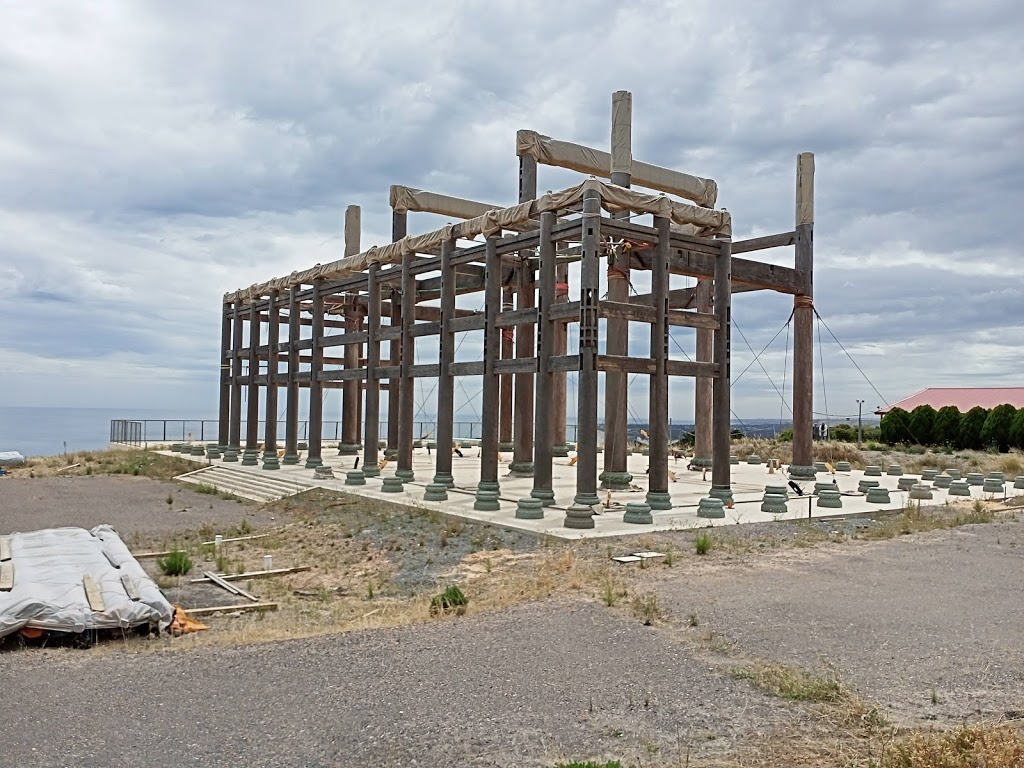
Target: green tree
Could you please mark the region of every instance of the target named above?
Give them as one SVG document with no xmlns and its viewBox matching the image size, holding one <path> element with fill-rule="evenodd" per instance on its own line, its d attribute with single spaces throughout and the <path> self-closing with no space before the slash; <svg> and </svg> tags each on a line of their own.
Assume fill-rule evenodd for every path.
<svg viewBox="0 0 1024 768">
<path fill-rule="evenodd" d="M 881 417 L 880 430 L 882 442 L 891 445 L 910 442 L 908 427 L 909 419 L 909 413 L 902 408 L 894 407 Z"/>
<path fill-rule="evenodd" d="M 910 436 L 913 441 L 921 445 L 931 445 L 935 442 L 933 431 L 936 412 L 932 405 L 923 404 L 914 408 L 909 417 L 909 426 Z"/>
<path fill-rule="evenodd" d="M 854 425 L 840 423 L 835 425 L 830 428 L 830 438 L 838 441 L 853 442 L 857 441 L 857 429 Z"/>
<path fill-rule="evenodd" d="M 1009 440 L 1010 430 L 1016 414 L 1016 410 L 1012 405 L 1004 404 L 992 408 L 985 421 L 981 433 L 981 442 L 984 447 L 994 447 L 1001 452 L 1008 451 L 1010 444 Z"/>
<path fill-rule="evenodd" d="M 981 433 L 989 412 L 983 407 L 977 406 L 972 408 L 962 417 L 956 445 L 957 449 L 980 449 L 982 445 Z"/>
<path fill-rule="evenodd" d="M 933 426 L 933 442 L 939 445 L 954 446 L 957 442 L 962 415 L 955 406 L 945 406 L 938 410 Z"/>
<path fill-rule="evenodd" d="M 1010 428 L 1010 444 L 1019 449 L 1024 449 L 1024 407 L 1017 410 Z"/>
</svg>

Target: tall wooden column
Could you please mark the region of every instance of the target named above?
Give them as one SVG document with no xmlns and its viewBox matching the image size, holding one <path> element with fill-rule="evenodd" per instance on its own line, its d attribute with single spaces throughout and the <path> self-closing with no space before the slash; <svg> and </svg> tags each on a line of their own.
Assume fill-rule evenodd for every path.
<svg viewBox="0 0 1024 768">
<path fill-rule="evenodd" d="M 316 278 L 313 283 L 312 300 L 312 339 L 309 395 L 308 450 L 305 465 L 306 469 L 313 469 L 323 465 L 322 454 L 323 402 L 323 384 L 321 378 L 323 367 L 324 306 L 323 283 L 322 278 Z"/>
<path fill-rule="evenodd" d="M 356 379 L 345 379 L 342 386 L 342 434 L 338 449 L 339 455 L 359 455 L 359 424 L 361 419 L 360 382 Z M 345 210 L 344 229 L 344 256 L 348 257 L 358 254 L 360 249 L 361 208 L 356 205 L 348 205 Z M 344 308 L 344 334 L 358 333 L 360 324 L 354 296 L 347 296 Z M 343 353 L 344 369 L 349 372 L 360 368 L 360 356 L 361 345 L 345 344 Z"/>
<path fill-rule="evenodd" d="M 245 466 L 254 466 L 258 465 L 259 427 L 259 374 L 260 370 L 258 348 L 260 344 L 261 329 L 260 316 L 257 307 L 257 300 L 254 299 L 250 305 L 249 320 L 248 373 L 246 429 L 246 442 L 241 464 Z"/>
<path fill-rule="evenodd" d="M 481 511 L 495 511 L 499 509 L 498 453 L 500 382 L 494 366 L 500 356 L 501 332 L 496 326 L 501 296 L 501 263 L 496 250 L 496 240 L 493 236 L 486 239 L 485 292 L 484 368 L 482 387 L 482 415 L 481 468 L 474 509 Z"/>
<path fill-rule="evenodd" d="M 231 355 L 230 351 L 232 328 L 232 303 L 225 302 L 222 306 L 222 328 L 219 361 L 219 373 L 218 392 L 219 398 L 218 421 L 218 445 L 221 450 L 227 447 L 229 441 L 230 427 L 231 371 Z"/>
<path fill-rule="evenodd" d="M 655 364 L 655 372 L 650 376 L 649 397 L 649 489 L 645 500 L 652 510 L 669 510 L 672 506 L 668 488 L 668 377 L 667 373 L 668 343 L 669 266 L 670 250 L 670 220 L 664 217 L 655 217 L 654 222 L 658 235 L 651 271 L 653 305 L 655 310 L 655 321 L 651 325 L 651 355 Z"/>
<path fill-rule="evenodd" d="M 298 444 L 299 383 L 298 378 L 300 361 L 298 345 L 301 339 L 301 321 L 298 297 L 300 286 L 292 286 L 289 290 L 288 319 L 287 376 L 285 429 L 285 454 L 281 461 L 285 465 L 295 465 L 299 463 Z"/>
<path fill-rule="evenodd" d="M 268 331 L 267 346 L 268 352 L 266 401 L 265 414 L 265 433 L 263 460 L 263 470 L 275 470 L 281 468 L 277 453 L 277 427 L 279 356 L 280 334 L 280 308 L 278 304 L 279 291 L 273 288 L 270 292 L 268 315 Z"/>
<path fill-rule="evenodd" d="M 793 325 L 794 329 L 793 374 L 793 459 L 789 472 L 793 479 L 813 479 L 815 475 L 813 455 L 813 264 L 814 182 L 814 157 L 812 153 L 800 153 L 797 163 L 795 268 L 804 276 L 803 290 L 794 298 Z"/>
<path fill-rule="evenodd" d="M 452 472 L 453 456 L 453 446 L 454 392 L 455 380 L 450 368 L 454 360 L 454 336 L 449 325 L 455 316 L 456 290 L 456 272 L 451 260 L 455 250 L 455 240 L 445 240 L 441 247 L 441 289 L 440 304 L 441 326 L 439 357 L 439 372 L 437 402 L 437 432 L 435 473 L 432 484 L 435 488 L 428 487 L 428 496 L 432 489 L 434 497 L 442 495 L 441 488 L 446 489 L 454 487 L 454 480 Z"/>
<path fill-rule="evenodd" d="M 602 488 L 614 490 L 628 490 L 633 479 L 627 468 L 628 426 L 628 374 L 621 371 L 605 371 L 604 440 L 604 471 L 601 475 Z M 631 182 L 631 93 L 617 90 L 612 97 L 611 159 L 610 182 L 629 189 Z M 628 303 L 630 275 L 628 253 L 624 251 L 616 257 L 609 254 L 607 270 L 607 289 L 608 301 Z M 606 354 L 624 357 L 628 356 L 629 321 L 617 318 L 607 318 L 606 323 Z M 612 214 L 612 218 L 629 218 L 629 210 Z"/>
<path fill-rule="evenodd" d="M 513 451 L 513 374 L 501 374 L 500 381 L 499 407 L 500 411 L 499 424 L 499 451 Z M 500 359 L 505 360 L 512 359 L 514 355 L 514 329 L 510 328 L 501 329 L 500 344 Z M 514 294 L 511 287 L 503 286 L 500 299 L 502 312 L 511 312 L 514 308 L 513 298 Z M 504 268 L 499 266 L 499 270 L 503 272 Z"/>
<path fill-rule="evenodd" d="M 694 423 L 695 427 L 695 441 L 693 466 L 703 468 L 712 466 L 712 443 L 713 431 L 712 418 L 713 377 L 697 377 L 695 381 Z M 714 362 L 714 331 L 710 329 L 696 329 L 696 362 Z M 698 313 L 710 314 L 712 310 L 713 282 L 711 279 L 700 279 L 696 286 L 696 309 Z"/>
<path fill-rule="evenodd" d="M 552 374 L 552 409 L 553 413 L 552 452 L 554 457 L 568 457 L 567 434 L 567 372 L 561 371 Z M 563 356 L 567 354 L 567 323 L 558 321 L 552 326 L 553 344 L 552 355 Z M 568 267 L 564 265 L 556 265 L 556 277 L 555 304 L 568 303 Z"/>
<path fill-rule="evenodd" d="M 597 425 L 598 375 L 596 360 L 598 348 L 599 282 L 600 259 L 599 254 L 601 203 L 598 190 L 586 189 L 583 196 L 580 332 L 580 364 L 578 394 L 578 449 L 576 494 L 573 503 L 567 510 L 564 526 L 571 528 L 594 528 L 593 507 L 599 503 L 597 492 Z"/>
<path fill-rule="evenodd" d="M 548 368 L 554 352 L 554 324 L 548 316 L 555 299 L 556 265 L 555 244 L 551 235 L 556 216 L 553 212 L 541 213 L 539 253 L 540 257 L 538 319 L 538 369 L 536 384 L 534 479 L 531 497 L 539 499 L 543 506 L 552 506 L 554 502 L 553 481 L 553 375 Z"/>
<path fill-rule="evenodd" d="M 512 476 L 529 477 L 533 475 L 534 423 L 534 373 L 521 373 L 515 375 L 513 430 L 514 434 L 513 459 L 509 468 Z M 520 261 L 518 268 L 518 309 L 528 309 L 535 306 L 536 287 L 534 266 L 530 259 L 534 254 L 530 251 L 520 251 L 519 255 Z M 535 199 L 537 195 L 537 161 L 531 156 L 520 156 L 519 203 Z M 531 358 L 535 356 L 536 329 L 533 324 L 525 323 L 516 326 L 516 337 L 515 358 Z"/>
<path fill-rule="evenodd" d="M 730 474 L 731 426 L 731 398 L 730 394 L 731 360 L 731 240 L 723 239 L 719 241 L 720 251 L 715 261 L 714 292 L 714 307 L 719 326 L 714 338 L 714 357 L 719 370 L 713 382 L 713 409 L 712 486 L 709 496 L 722 499 L 727 505 L 732 501 Z"/>
<path fill-rule="evenodd" d="M 370 264 L 367 270 L 367 345 L 365 393 L 366 409 L 363 472 L 365 476 L 374 477 L 379 476 L 380 384 L 377 375 L 380 362 L 380 288 L 378 279 L 379 269 L 378 264 Z"/>
<path fill-rule="evenodd" d="M 237 454 L 241 447 L 241 414 L 242 392 L 241 382 L 242 370 L 243 320 L 241 314 L 241 300 L 236 298 L 232 308 L 232 323 L 231 363 L 232 369 L 230 421 L 228 442 L 230 451 L 225 451 L 225 461 L 237 461 Z"/>
<path fill-rule="evenodd" d="M 400 376 L 393 376 L 388 379 L 388 413 L 386 458 L 397 458 L 399 447 L 400 395 Z M 401 294 L 392 282 L 390 293 L 390 328 L 395 329 L 402 327 L 402 309 Z M 392 241 L 396 242 L 407 236 L 407 213 L 395 211 L 392 217 Z M 389 366 L 393 368 L 400 367 L 402 363 L 401 352 L 401 341 L 393 338 L 389 343 Z"/>
<path fill-rule="evenodd" d="M 415 339 L 412 334 L 415 315 L 416 281 L 410 270 L 412 257 L 407 255 L 402 257 L 401 276 L 401 372 L 398 414 L 398 451 L 396 476 L 405 482 L 412 481 L 415 477 L 412 465 L 413 447 L 414 389 L 415 382 L 411 370 L 414 363 Z"/>
</svg>

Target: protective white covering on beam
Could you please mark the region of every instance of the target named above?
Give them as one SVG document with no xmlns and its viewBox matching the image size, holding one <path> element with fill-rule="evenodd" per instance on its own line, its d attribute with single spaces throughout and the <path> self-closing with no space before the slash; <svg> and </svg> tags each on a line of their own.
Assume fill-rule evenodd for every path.
<svg viewBox="0 0 1024 768">
<path fill-rule="evenodd" d="M 173 617 L 173 608 L 133 556 L 112 527 L 102 524 L 90 532 L 80 528 L 48 529 L 26 533 L 15 533 L 8 536 L 14 579 L 12 591 L 0 592 L 0 637 L 27 627 L 45 630 L 80 633 L 87 630 L 126 628 L 151 624 L 166 630 Z M 102 598 L 103 610 L 95 612 L 87 599 L 84 583 L 87 574 L 94 581 Z M 130 583 L 137 600 L 129 596 L 125 581 Z"/>
<path fill-rule="evenodd" d="M 351 256 L 359 253 L 361 249 L 360 245 L 361 227 L 361 208 L 357 205 L 349 205 L 346 209 L 344 223 L 344 256 Z"/>
<path fill-rule="evenodd" d="M 696 234 L 703 236 L 722 235 L 731 238 L 731 216 L 729 212 L 702 207 L 676 201 L 663 195 L 655 195 L 621 187 L 595 179 L 589 179 L 578 185 L 558 192 L 550 192 L 537 199 L 506 208 L 490 210 L 456 225 L 449 225 L 425 234 L 410 236 L 381 247 L 373 247 L 362 253 L 321 265 L 225 294 L 224 302 L 258 299 L 273 289 L 282 291 L 294 286 L 311 283 L 316 279 L 335 279 L 363 272 L 372 264 L 384 265 L 400 262 L 403 257 L 437 249 L 444 241 L 456 238 L 471 239 L 478 235 L 491 236 L 505 230 L 514 230 L 517 226 L 546 212 L 564 211 L 581 202 L 586 191 L 596 190 L 603 209 L 610 212 L 625 210 L 665 217 L 677 225 L 694 225 Z"/>
<path fill-rule="evenodd" d="M 612 97 L 612 121 L 610 173 L 631 173 L 632 162 L 631 145 L 632 94 L 627 91 L 616 91 Z"/>
<path fill-rule="evenodd" d="M 456 217 L 462 219 L 468 219 L 483 215 L 487 211 L 501 208 L 503 206 L 487 204 L 456 197 L 417 189 L 400 185 L 391 185 L 389 199 L 390 205 L 395 212 L 427 212 Z"/>
<path fill-rule="evenodd" d="M 805 152 L 798 155 L 796 200 L 796 225 L 813 224 L 814 218 L 814 154 L 809 152 Z"/>
<path fill-rule="evenodd" d="M 557 140 L 529 130 L 519 130 L 517 134 L 517 155 L 531 155 L 543 164 L 567 168 L 585 174 L 608 178 L 611 170 L 612 159 L 609 153 L 572 143 Z M 630 169 L 632 185 L 644 187 L 677 195 L 705 207 L 713 207 L 717 200 L 717 185 L 715 181 L 641 162 L 633 159 Z"/>
</svg>

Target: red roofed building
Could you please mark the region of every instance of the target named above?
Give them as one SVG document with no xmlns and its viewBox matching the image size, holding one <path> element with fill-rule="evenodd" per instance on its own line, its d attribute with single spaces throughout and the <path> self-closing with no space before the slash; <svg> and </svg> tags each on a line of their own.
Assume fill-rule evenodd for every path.
<svg viewBox="0 0 1024 768">
<path fill-rule="evenodd" d="M 1003 404 L 1009 404 L 1018 409 L 1024 408 L 1024 387 L 975 387 L 971 388 L 927 388 L 889 406 L 881 407 L 874 413 L 882 415 L 895 406 L 909 412 L 919 405 L 931 405 L 936 411 L 945 406 L 955 406 L 962 414 L 977 406 L 990 409 Z"/>
</svg>

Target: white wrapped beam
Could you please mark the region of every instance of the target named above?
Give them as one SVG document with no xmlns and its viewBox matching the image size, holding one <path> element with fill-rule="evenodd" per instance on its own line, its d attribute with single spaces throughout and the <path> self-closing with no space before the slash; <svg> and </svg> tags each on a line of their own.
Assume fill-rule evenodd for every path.
<svg viewBox="0 0 1024 768">
<path fill-rule="evenodd" d="M 583 146 L 554 139 L 529 130 L 519 130 L 517 134 L 517 155 L 531 155 L 543 164 L 571 169 L 585 174 L 608 178 L 611 171 L 612 159 L 609 153 Z M 698 177 L 638 161 L 632 160 L 629 170 L 632 184 L 677 195 L 705 207 L 713 207 L 717 200 L 717 185 L 715 181 Z"/>
<path fill-rule="evenodd" d="M 441 243 L 455 236 L 470 239 L 478 235 L 490 236 L 536 218 L 543 212 L 565 210 L 581 203 L 585 190 L 596 189 L 602 206 L 609 213 L 625 210 L 662 216 L 679 226 L 693 225 L 697 234 L 702 236 L 721 235 L 731 237 L 731 215 L 727 212 L 679 202 L 666 197 L 624 188 L 595 179 L 589 179 L 578 185 L 562 191 L 548 193 L 537 199 L 506 208 L 489 210 L 457 225 L 449 225 L 421 235 L 409 236 L 381 247 L 373 247 L 361 253 L 258 284 L 224 295 L 224 301 L 249 300 L 263 296 L 273 289 L 283 291 L 295 285 L 311 284 L 315 278 L 334 279 L 362 272 L 371 264 L 399 263 L 404 256 L 427 252 L 440 247 Z"/>
</svg>

